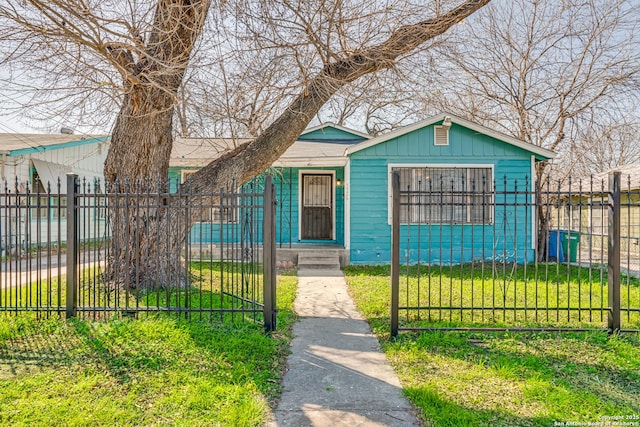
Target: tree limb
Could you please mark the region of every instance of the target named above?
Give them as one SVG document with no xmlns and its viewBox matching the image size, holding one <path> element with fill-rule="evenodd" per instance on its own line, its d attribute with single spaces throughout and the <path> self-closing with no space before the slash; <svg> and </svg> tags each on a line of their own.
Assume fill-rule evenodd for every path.
<svg viewBox="0 0 640 427">
<path fill-rule="evenodd" d="M 410 53 L 427 41 L 441 35 L 448 29 L 490 2 L 490 0 L 468 0 L 442 15 L 410 25 L 405 25 L 394 31 L 386 41 L 353 53 L 346 57 L 326 65 L 320 73 L 314 77 L 280 117 L 273 122 L 259 137 L 238 147 L 212 162 L 193 175 L 185 184 L 184 191 L 196 193 L 235 179 L 235 182 L 243 183 L 265 170 L 291 146 L 321 108 L 337 90 L 364 75 L 393 66 L 397 58 Z"/>
</svg>

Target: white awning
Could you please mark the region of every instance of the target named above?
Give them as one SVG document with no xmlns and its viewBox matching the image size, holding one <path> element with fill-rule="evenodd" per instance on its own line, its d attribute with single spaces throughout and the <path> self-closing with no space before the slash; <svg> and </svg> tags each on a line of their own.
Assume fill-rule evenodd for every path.
<svg viewBox="0 0 640 427">
<path fill-rule="evenodd" d="M 103 179 L 100 172 L 93 171 L 89 171 L 67 165 L 59 164 L 36 159 L 32 159 L 33 164 L 43 185 L 45 190 L 50 189 L 52 193 L 58 193 L 58 179 L 60 183 L 60 193 L 67 193 L 67 173 L 74 173 L 78 175 L 81 186 L 84 181 L 92 187 L 96 180 L 103 181 Z"/>
<path fill-rule="evenodd" d="M 45 191 L 50 189 L 51 193 L 58 193 L 58 179 L 60 182 L 60 193 L 66 193 L 66 174 L 71 172 L 71 167 L 59 164 L 44 161 L 35 159 L 32 159 L 33 164 L 37 172 L 38 176 L 44 187 Z"/>
</svg>

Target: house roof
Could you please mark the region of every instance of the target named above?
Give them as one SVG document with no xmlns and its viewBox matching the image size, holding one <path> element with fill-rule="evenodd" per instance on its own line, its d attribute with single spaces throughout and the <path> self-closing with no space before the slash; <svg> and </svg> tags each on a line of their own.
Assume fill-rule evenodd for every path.
<svg viewBox="0 0 640 427">
<path fill-rule="evenodd" d="M 80 135 L 58 134 L 31 134 L 9 133 L 0 133 L 0 155 L 15 156 L 38 152 L 46 151 L 50 149 L 60 149 L 68 146 L 81 145 L 92 143 L 97 143 L 105 141 L 109 137 L 104 135 Z"/>
<path fill-rule="evenodd" d="M 274 166 L 285 167 L 325 167 L 344 166 L 347 162 L 347 158 L 344 154 L 345 148 L 371 136 L 331 123 L 325 123 L 305 130 L 297 141 L 292 144 L 274 164 Z M 250 141 L 250 139 L 208 138 L 183 138 L 175 140 L 170 161 L 170 167 L 202 167 L 239 144 Z M 322 132 L 325 136 L 319 139 L 312 134 L 330 129 L 338 133 Z M 305 135 L 311 137 L 305 140 Z"/>
<path fill-rule="evenodd" d="M 450 116 L 452 122 L 531 152 L 540 160 L 544 160 L 555 157 L 555 153 L 540 147 L 536 146 L 447 113 L 441 114 L 375 138 L 363 133 L 331 123 L 327 123 L 307 129 L 303 132 L 298 140 L 288 148 L 280 158 L 274 162 L 274 166 L 285 167 L 338 167 L 346 165 L 349 155 L 356 152 L 432 124 L 443 121 L 446 116 Z M 175 141 L 171 156 L 170 167 L 202 167 L 239 144 L 249 141 L 249 139 L 207 138 L 182 138 Z M 342 135 L 327 136 L 326 140 L 314 137 L 313 134 L 329 128 L 338 129 Z M 311 137 L 305 140 L 305 135 Z"/>
<path fill-rule="evenodd" d="M 345 155 L 348 156 L 354 153 L 398 137 L 413 131 L 441 122 L 448 116 L 451 120 L 451 122 L 512 145 L 530 152 L 535 155 L 540 160 L 545 160 L 553 158 L 557 155 L 554 152 L 518 139 L 470 121 L 456 116 L 449 113 L 444 112 L 437 115 L 380 136 L 349 147 L 345 150 Z"/>
<path fill-rule="evenodd" d="M 274 166 L 291 167 L 313 167 L 311 166 L 321 167 L 344 166 L 347 162 L 347 158 L 344 154 L 345 148 L 345 144 L 339 144 L 326 142 L 310 141 L 297 141 L 292 145 L 286 151 L 274 164 Z"/>
<path fill-rule="evenodd" d="M 224 153 L 232 149 L 237 145 L 250 141 L 248 138 L 179 138 L 174 141 L 170 159 L 170 166 L 175 167 L 202 167 L 220 156 Z"/>
<path fill-rule="evenodd" d="M 343 166 L 347 163 L 347 159 L 344 155 L 345 145 L 327 142 L 307 141 L 295 141 L 273 165 L 282 167 Z M 234 142 L 229 139 L 188 139 L 177 139 L 173 147 L 170 162 L 170 167 L 198 168 L 206 165 L 234 147 Z M 236 140 L 237 144 L 248 140 Z"/>
<path fill-rule="evenodd" d="M 593 182 L 597 182 L 606 181 L 613 172 L 621 172 L 621 187 L 625 190 L 636 190 L 640 189 L 640 163 L 633 163 L 631 164 L 621 165 L 609 170 L 592 176 Z M 584 183 L 587 180 L 583 180 Z"/>
</svg>

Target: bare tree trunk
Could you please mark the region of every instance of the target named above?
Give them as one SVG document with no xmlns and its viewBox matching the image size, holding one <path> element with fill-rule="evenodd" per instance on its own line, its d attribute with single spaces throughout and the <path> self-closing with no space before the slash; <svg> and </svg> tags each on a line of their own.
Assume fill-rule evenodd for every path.
<svg viewBox="0 0 640 427">
<path fill-rule="evenodd" d="M 538 232 L 537 239 L 537 260 L 540 262 L 547 262 L 549 258 L 549 227 L 550 223 L 548 201 L 548 192 L 546 198 L 543 193 L 544 189 L 549 190 L 549 180 L 545 178 L 545 170 L 547 166 L 546 162 L 537 163 L 535 168 L 536 178 L 536 185 L 535 204 L 537 212 L 537 226 L 536 228 Z"/>
<path fill-rule="evenodd" d="M 112 145 L 105 165 L 105 176 L 109 184 L 109 217 L 112 237 L 106 278 L 109 286 L 132 289 L 142 289 L 163 287 L 169 284 L 180 286 L 186 283 L 187 273 L 181 259 L 181 245 L 188 229 L 184 220 L 180 222 L 175 218 L 186 218 L 186 212 L 173 212 L 186 204 L 149 194 L 169 193 L 168 164 L 172 146 L 172 122 L 173 110 L 171 102 L 161 90 L 151 91 L 136 90 L 127 95 L 114 129 Z"/>
<path fill-rule="evenodd" d="M 111 145 L 106 159 L 104 172 L 106 180 L 115 184 L 117 180 L 122 184 L 127 181 L 133 184 L 139 180 L 166 181 L 173 140 L 172 133 L 172 125 L 173 107 L 159 90 L 149 90 L 138 89 L 125 96 L 122 108 L 113 130 Z M 135 144 L 130 143 L 135 140 Z"/>
<path fill-rule="evenodd" d="M 548 212 L 543 206 L 541 202 L 541 197 L 539 193 L 536 197 L 537 213 L 537 228 L 538 232 L 537 239 L 537 259 L 540 263 L 548 260 L 548 235 L 549 231 Z"/>
<path fill-rule="evenodd" d="M 121 109 L 113 129 L 111 145 L 105 163 L 104 173 L 111 190 L 109 196 L 109 215 L 112 237 L 106 276 L 108 285 L 131 288 L 154 288 L 184 284 L 187 278 L 185 267 L 181 262 L 180 247 L 188 231 L 189 221 L 176 222 L 176 218 L 187 218 L 178 211 L 187 204 L 182 201 L 158 200 L 146 200 L 145 193 L 168 193 L 168 170 L 173 141 L 172 135 L 174 110 L 186 68 L 197 38 L 200 34 L 209 6 L 209 0 L 160 0 L 155 10 L 153 29 L 147 38 L 144 50 L 136 52 L 137 63 L 132 52 L 119 46 L 107 46 L 114 61 L 119 65 L 126 90 Z M 171 203 L 173 207 L 162 208 Z"/>
<path fill-rule="evenodd" d="M 191 224 L 189 218 L 189 205 L 186 195 L 174 195 L 162 194 L 162 186 L 150 181 L 133 185 L 128 184 L 112 186 L 109 193 L 109 218 L 111 223 L 112 241 L 108 254 L 108 266 L 105 279 L 108 286 L 132 290 L 161 289 L 169 287 L 185 287 L 189 280 L 188 272 L 182 260 L 182 244 Z"/>
</svg>

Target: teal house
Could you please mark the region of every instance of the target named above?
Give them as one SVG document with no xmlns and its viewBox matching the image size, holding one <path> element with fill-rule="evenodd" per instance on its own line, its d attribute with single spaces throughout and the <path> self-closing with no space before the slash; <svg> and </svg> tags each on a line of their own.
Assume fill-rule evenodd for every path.
<svg viewBox="0 0 640 427">
<path fill-rule="evenodd" d="M 408 242 L 404 255 L 414 262 L 419 258 L 426 263 L 461 263 L 499 255 L 511 261 L 525 262 L 533 259 L 535 240 L 535 213 L 531 203 L 535 163 L 553 158 L 552 152 L 450 114 L 444 113 L 375 138 L 331 123 L 308 129 L 267 172 L 273 174 L 278 201 L 275 237 L 280 247 L 335 247 L 344 251 L 343 264 L 389 264 L 391 255 L 391 175 L 399 172 L 402 193 L 400 210 L 401 238 Z M 177 183 L 232 145 L 227 140 L 183 140 L 176 143 L 170 164 L 170 177 Z M 204 221 L 192 230 L 192 236 L 211 236 L 213 244 L 218 234 L 202 230 L 215 225 Z M 419 242 L 411 237 L 417 234 L 424 236 Z"/>
</svg>

